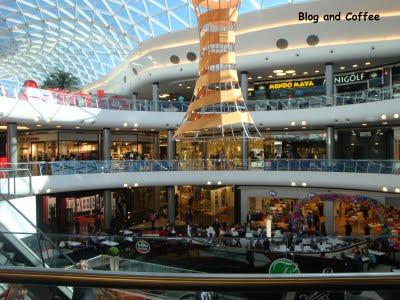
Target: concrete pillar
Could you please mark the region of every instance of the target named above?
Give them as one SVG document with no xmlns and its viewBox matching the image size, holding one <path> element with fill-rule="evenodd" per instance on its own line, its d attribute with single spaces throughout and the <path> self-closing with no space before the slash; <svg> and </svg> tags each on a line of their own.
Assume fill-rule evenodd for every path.
<svg viewBox="0 0 400 300">
<path fill-rule="evenodd" d="M 387 67 L 383 69 L 383 85 L 386 87 L 391 87 L 392 85 L 392 69 L 391 67 Z"/>
<path fill-rule="evenodd" d="M 102 152 L 102 156 L 103 160 L 111 160 L 111 132 L 109 128 L 104 128 L 103 131 L 103 135 Z"/>
<path fill-rule="evenodd" d="M 153 159 L 155 160 L 159 160 L 160 158 L 159 139 L 159 133 L 154 133 L 153 136 Z M 159 214 L 160 208 L 160 187 L 154 187 L 154 210 L 156 214 Z"/>
<path fill-rule="evenodd" d="M 334 86 L 333 67 L 333 63 L 326 63 L 325 66 L 325 94 L 328 99 L 327 100 L 327 104 L 330 105 L 334 105 L 334 97 L 333 99 L 334 93 Z"/>
<path fill-rule="evenodd" d="M 324 204 L 323 213 L 324 211 L 325 226 L 327 235 L 333 235 L 335 232 L 335 219 L 334 202 L 332 201 L 325 201 Z"/>
<path fill-rule="evenodd" d="M 248 100 L 248 72 L 247 72 L 243 71 L 245 72 L 241 72 L 241 81 L 240 81 L 242 93 L 244 98 L 244 100 Z"/>
<path fill-rule="evenodd" d="M 104 208 L 104 224 L 106 232 L 111 232 L 112 228 L 111 229 L 112 219 L 112 214 L 111 195 L 111 191 L 109 190 L 104 190 L 103 194 Z M 110 161 L 111 159 L 111 132 L 109 128 L 104 128 L 103 131 L 102 155 L 103 160 L 106 161 Z"/>
<path fill-rule="evenodd" d="M 152 108 L 153 111 L 158 111 L 159 99 L 159 84 L 158 82 L 154 82 L 152 85 L 152 99 L 153 103 Z"/>
<path fill-rule="evenodd" d="M 172 224 L 176 223 L 175 222 L 175 205 L 176 207 L 175 198 L 175 193 L 174 186 L 168 186 L 167 189 L 168 210 L 168 222 Z"/>
<path fill-rule="evenodd" d="M 17 168 L 18 159 L 18 155 L 17 144 L 18 144 L 17 137 L 17 124 L 15 123 L 7 123 L 7 158 L 9 163 L 12 164 L 12 168 Z"/>
<path fill-rule="evenodd" d="M 174 139 L 173 140 L 174 130 L 172 129 L 168 129 L 167 132 L 167 152 L 168 160 L 172 161 L 175 160 L 176 150 L 176 143 Z"/>
<path fill-rule="evenodd" d="M 328 128 L 327 126 L 326 139 L 326 159 L 331 160 L 335 158 L 335 130 L 333 126 L 329 126 Z"/>
<path fill-rule="evenodd" d="M 245 131 L 242 131 L 242 165 L 244 169 L 248 169 L 249 167 L 249 140 L 245 133 Z"/>
<path fill-rule="evenodd" d="M 112 211 L 111 196 L 111 192 L 110 190 L 106 190 L 103 192 L 104 210 L 104 224 L 106 232 L 108 233 L 112 231 Z"/>
</svg>

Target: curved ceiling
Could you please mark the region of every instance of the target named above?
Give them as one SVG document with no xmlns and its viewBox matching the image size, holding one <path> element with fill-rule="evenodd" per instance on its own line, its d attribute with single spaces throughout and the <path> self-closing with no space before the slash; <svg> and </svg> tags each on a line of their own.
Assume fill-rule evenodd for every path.
<svg viewBox="0 0 400 300">
<path fill-rule="evenodd" d="M 179 31 L 196 25 L 196 18 L 190 0 L 9 0 L 0 2 L 0 80 L 3 84 L 20 82 L 26 79 L 33 79 L 40 82 L 52 71 L 58 68 L 69 71 L 77 76 L 80 80 L 82 85 L 87 84 L 99 79 L 124 60 L 130 52 L 139 47 L 142 42 L 165 33 Z M 242 0 L 241 13 L 294 2 L 293 0 Z"/>
</svg>

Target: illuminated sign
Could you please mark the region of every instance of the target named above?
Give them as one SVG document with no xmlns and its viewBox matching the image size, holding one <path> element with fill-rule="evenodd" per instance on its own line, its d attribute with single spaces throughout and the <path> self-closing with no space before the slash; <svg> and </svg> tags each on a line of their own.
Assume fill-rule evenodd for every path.
<svg viewBox="0 0 400 300">
<path fill-rule="evenodd" d="M 312 80 L 303 80 L 301 81 L 291 81 L 274 83 L 270 83 L 268 88 L 270 89 L 268 90 L 288 89 L 303 88 L 308 88 L 316 86 L 316 83 Z"/>
<path fill-rule="evenodd" d="M 380 71 L 376 71 L 374 72 L 362 72 L 358 73 L 335 76 L 334 81 L 335 79 L 335 84 L 342 84 L 359 82 L 373 79 L 382 77 L 382 72 Z"/>
<path fill-rule="evenodd" d="M 141 240 L 137 242 L 136 241 L 135 248 L 140 254 L 148 254 L 150 252 L 151 248 L 150 244 L 146 241 L 145 240 Z"/>
</svg>

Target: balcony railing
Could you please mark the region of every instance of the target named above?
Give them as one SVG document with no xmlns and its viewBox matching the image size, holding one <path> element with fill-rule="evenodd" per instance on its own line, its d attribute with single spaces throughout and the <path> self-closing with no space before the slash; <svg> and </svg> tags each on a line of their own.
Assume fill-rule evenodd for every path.
<svg viewBox="0 0 400 300">
<path fill-rule="evenodd" d="M 66 105 L 70 106 L 117 110 L 142 111 L 175 112 L 186 112 L 189 106 L 189 102 L 165 101 L 161 101 L 155 102 L 147 100 L 134 100 L 118 96 L 111 96 L 99 97 L 81 93 L 71 94 L 61 92 L 30 88 L 24 88 L 8 87 L 0 86 L 0 97 L 6 97 L 33 102 L 38 101 L 50 104 Z M 302 109 L 326 107 L 334 105 L 340 106 L 394 99 L 395 98 L 400 99 L 400 84 L 395 86 L 349 93 L 337 94 L 332 100 L 325 96 L 314 96 L 289 99 L 278 99 L 250 100 L 246 102 L 247 108 L 251 111 L 270 111 L 283 110 Z M 209 112 L 215 109 L 221 110 L 220 105 L 208 107 Z M 229 111 L 229 107 L 223 110 Z"/>
<path fill-rule="evenodd" d="M 192 171 L 288 171 L 339 172 L 362 173 L 389 174 L 400 174 L 400 162 L 392 160 L 313 160 L 299 159 L 287 160 L 283 159 L 261 160 L 250 161 L 244 163 L 240 160 L 229 160 L 207 159 L 205 160 L 125 160 L 93 161 L 89 160 L 81 161 L 30 162 L 26 163 L 19 163 L 18 168 L 29 171 L 33 176 L 82 174 L 105 173 L 145 172 Z M 21 177 L 25 176 L 25 172 L 17 173 Z M 8 165 L 9 169 L 14 166 Z"/>
</svg>

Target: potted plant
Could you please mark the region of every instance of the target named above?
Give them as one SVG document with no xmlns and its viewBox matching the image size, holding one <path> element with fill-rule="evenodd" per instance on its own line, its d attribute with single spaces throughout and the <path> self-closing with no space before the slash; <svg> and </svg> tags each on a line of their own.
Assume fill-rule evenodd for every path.
<svg viewBox="0 0 400 300">
<path fill-rule="evenodd" d="M 110 247 L 108 253 L 109 251 L 110 261 L 110 270 L 113 271 L 118 271 L 119 269 L 119 250 L 117 247 L 113 246 L 114 247 Z"/>
</svg>

